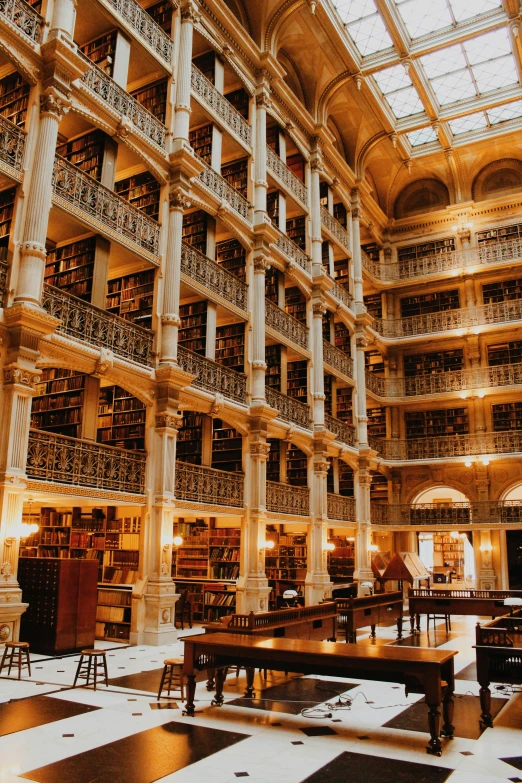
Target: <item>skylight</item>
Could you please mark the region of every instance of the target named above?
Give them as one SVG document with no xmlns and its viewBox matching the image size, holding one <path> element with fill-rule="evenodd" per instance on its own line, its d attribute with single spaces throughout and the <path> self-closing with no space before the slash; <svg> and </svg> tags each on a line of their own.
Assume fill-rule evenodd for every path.
<svg viewBox="0 0 522 783">
<path fill-rule="evenodd" d="M 408 132 L 406 135 L 412 147 L 416 147 L 425 144 L 438 140 L 438 135 L 433 129 L 428 127 L 416 131 Z"/>
<path fill-rule="evenodd" d="M 392 47 L 392 40 L 381 17 L 377 11 L 374 0 L 331 0 L 341 20 L 345 25 L 361 56 L 366 56 Z"/>
<path fill-rule="evenodd" d="M 441 106 L 474 97 L 518 83 L 518 75 L 511 49 L 507 28 L 496 30 L 447 48 L 435 51 L 420 58 L 421 63 L 434 91 L 436 98 Z"/>
<path fill-rule="evenodd" d="M 498 9 L 502 6 L 500 0 L 394 0 L 397 6 L 408 33 L 412 39 L 418 38 L 440 30 L 454 27 L 459 23 Z"/>
<path fill-rule="evenodd" d="M 469 132 L 488 128 L 498 124 L 522 117 L 522 100 L 518 100 L 511 103 L 498 106 L 449 121 L 449 123 L 452 133 L 456 136 Z"/>
<path fill-rule="evenodd" d="M 385 97 L 396 118 L 398 119 L 425 111 L 423 105 L 408 75 L 402 65 L 397 65 L 379 72 L 375 73 L 374 77 L 382 93 Z"/>
</svg>

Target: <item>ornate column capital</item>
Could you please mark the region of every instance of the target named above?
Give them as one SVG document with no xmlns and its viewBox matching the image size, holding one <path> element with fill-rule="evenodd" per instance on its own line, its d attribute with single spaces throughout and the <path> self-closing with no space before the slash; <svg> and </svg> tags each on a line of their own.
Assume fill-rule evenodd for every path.
<svg viewBox="0 0 522 783">
<path fill-rule="evenodd" d="M 200 16 L 199 9 L 196 3 L 192 0 L 188 0 L 188 2 L 181 7 L 181 19 L 182 23 L 190 23 L 194 25 L 200 21 Z"/>
<path fill-rule="evenodd" d="M 15 365 L 4 366 L 3 373 L 4 386 L 20 386 L 30 390 L 34 391 L 40 380 L 41 375 L 39 371 L 34 371 L 29 369 L 21 368 Z"/>
<path fill-rule="evenodd" d="M 68 113 L 70 107 L 70 103 L 66 98 L 58 95 L 54 91 L 50 91 L 43 94 L 40 98 L 40 112 L 41 116 L 52 116 L 59 122 L 66 113 Z"/>
<path fill-rule="evenodd" d="M 254 258 L 254 273 L 265 273 L 270 267 L 270 265 L 267 258 L 261 255 Z"/>
<path fill-rule="evenodd" d="M 313 317 L 317 317 L 322 319 L 325 314 L 327 310 L 325 303 L 321 301 L 313 303 L 312 307 Z"/>
<path fill-rule="evenodd" d="M 155 416 L 155 427 L 157 431 L 170 430 L 175 434 L 183 425 L 183 417 L 181 413 L 176 414 L 163 412 Z"/>
<path fill-rule="evenodd" d="M 256 457 L 263 459 L 267 459 L 270 452 L 270 444 L 263 442 L 255 442 L 249 444 L 249 449 L 251 456 Z"/>
<path fill-rule="evenodd" d="M 191 203 L 186 194 L 183 190 L 177 188 L 170 191 L 169 194 L 169 209 L 173 211 L 180 211 L 182 212 L 190 207 Z"/>
</svg>

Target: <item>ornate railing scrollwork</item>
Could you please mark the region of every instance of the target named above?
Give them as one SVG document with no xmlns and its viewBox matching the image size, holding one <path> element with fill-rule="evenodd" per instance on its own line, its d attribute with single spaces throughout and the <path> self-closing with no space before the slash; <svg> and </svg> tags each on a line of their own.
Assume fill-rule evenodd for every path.
<svg viewBox="0 0 522 783">
<path fill-rule="evenodd" d="M 266 150 L 267 169 L 273 174 L 286 189 L 291 194 L 303 205 L 307 207 L 307 188 L 295 174 L 290 169 L 278 155 L 267 145 Z"/>
<path fill-rule="evenodd" d="M 311 273 L 311 261 L 309 256 L 291 239 L 281 232 L 280 235 L 275 244 L 278 249 L 290 259 L 296 263 L 309 274 Z"/>
<path fill-rule="evenodd" d="M 268 511 L 278 513 L 306 516 L 309 514 L 309 489 L 305 487 L 294 486 L 278 482 L 266 481 L 266 507 Z"/>
<path fill-rule="evenodd" d="M 405 440 L 386 440 L 369 436 L 369 445 L 378 452 L 379 456 L 384 460 L 399 461 L 446 459 L 458 457 L 474 457 L 478 455 L 499 454 L 517 454 L 522 453 L 522 431 L 503 431 L 490 433 L 474 434 L 457 434 L 427 438 L 420 438 Z"/>
<path fill-rule="evenodd" d="M 220 175 L 204 162 L 202 158 L 198 159 L 204 163 L 205 167 L 197 177 L 197 181 L 230 207 L 247 222 L 251 223 L 251 205 L 246 198 L 245 198 Z"/>
<path fill-rule="evenodd" d="M 297 345 L 306 350 L 308 349 L 309 335 L 309 328 L 287 313 L 269 300 L 265 299 L 266 308 L 265 313 L 267 326 L 271 327 L 280 334 L 285 336 Z"/>
<path fill-rule="evenodd" d="M 279 411 L 279 417 L 283 420 L 297 425 L 306 429 L 311 429 L 311 416 L 309 406 L 302 403 L 268 386 L 265 389 L 265 393 L 268 404 L 273 408 Z"/>
<path fill-rule="evenodd" d="M 339 301 L 346 305 L 347 308 L 351 308 L 353 301 L 353 296 L 345 286 L 336 282 L 331 291 L 332 295 Z"/>
<path fill-rule="evenodd" d="M 53 176 L 53 190 L 55 199 L 66 209 L 70 207 L 73 212 L 83 213 L 89 216 L 89 224 L 93 222 L 93 218 L 103 227 L 107 228 L 121 237 L 123 241 L 130 241 L 139 248 L 155 256 L 159 255 L 159 244 L 160 226 L 156 221 L 76 167 L 60 156 L 56 155 Z"/>
<path fill-rule="evenodd" d="M 430 395 L 460 391 L 522 385 L 522 364 L 510 364 L 464 370 L 456 370 L 426 375 L 419 375 L 411 377 L 383 378 L 371 373 L 366 373 L 366 388 L 381 397 L 390 398 Z"/>
<path fill-rule="evenodd" d="M 353 360 L 342 351 L 326 340 L 323 340 L 323 363 L 329 365 L 334 370 L 338 371 L 345 376 L 353 379 Z"/>
<path fill-rule="evenodd" d="M 325 413 L 324 417 L 325 419 L 325 427 L 336 436 L 336 439 L 348 445 L 356 447 L 356 428 L 352 425 L 348 424 L 333 417 Z"/>
<path fill-rule="evenodd" d="M 137 0 L 105 0 L 134 30 L 154 52 L 170 66 L 172 59 L 172 55 L 173 43 L 171 39 L 165 32 L 145 10 L 141 8 Z"/>
<path fill-rule="evenodd" d="M 332 493 L 327 493 L 327 515 L 330 520 L 356 521 L 355 499 Z"/>
<path fill-rule="evenodd" d="M 20 29 L 26 36 L 36 43 L 40 42 L 44 20 L 42 16 L 28 3 L 23 0 L 0 0 L 0 17 L 10 22 Z"/>
<path fill-rule="evenodd" d="M 219 92 L 216 88 L 195 65 L 192 65 L 191 80 L 191 87 L 195 94 L 206 104 L 223 120 L 227 127 L 249 146 L 251 146 L 251 127 L 247 120 L 243 117 L 227 99 L 224 95 Z"/>
<path fill-rule="evenodd" d="M 347 231 L 335 217 L 329 213 L 327 209 L 323 206 L 321 206 L 321 221 L 323 225 L 345 250 L 351 253 L 351 248 L 350 237 Z"/>
<path fill-rule="evenodd" d="M 42 303 L 48 313 L 61 321 L 57 331 L 77 340 L 112 350 L 118 356 L 143 365 L 151 366 L 153 362 L 153 333 L 129 321 L 94 306 L 66 292 L 45 284 Z"/>
<path fill-rule="evenodd" d="M 208 391 L 214 394 L 219 393 L 226 397 L 242 404 L 246 404 L 247 389 L 246 384 L 246 376 L 191 351 L 182 346 L 178 346 L 178 358 L 180 366 L 187 372 L 195 377 L 191 385 Z"/>
<path fill-rule="evenodd" d="M 4 307 L 5 305 L 7 289 L 7 284 L 8 264 L 4 261 L 0 259 L 0 308 Z"/>
<path fill-rule="evenodd" d="M 23 162 L 26 138 L 26 134 L 24 130 L 0 115 L 0 162 L 4 163 L 21 173 Z"/>
<path fill-rule="evenodd" d="M 239 308 L 246 313 L 248 309 L 248 286 L 235 275 L 188 244 L 182 243 L 181 272 L 196 282 L 201 284 L 230 303 Z"/>
<path fill-rule="evenodd" d="M 89 60 L 89 69 L 80 80 L 82 84 L 107 104 L 110 108 L 130 121 L 138 132 L 161 149 L 165 151 L 167 129 L 163 123 L 133 98 L 100 68 Z"/>
<path fill-rule="evenodd" d="M 143 495 L 145 488 L 146 454 L 117 448 L 37 430 L 30 430 L 27 457 L 27 474 L 30 478 L 63 484 Z"/>
<path fill-rule="evenodd" d="M 401 526 L 444 525 L 462 526 L 472 524 L 522 524 L 522 501 L 514 501 L 500 501 L 454 502 L 449 505 L 433 504 L 392 505 L 386 504 L 371 504 L 371 520 L 373 524 Z"/>
<path fill-rule="evenodd" d="M 243 507 L 244 501 L 244 474 L 236 474 L 218 470 L 209 467 L 190 464 L 177 460 L 175 471 L 175 495 L 176 499 L 212 505 L 220 505 L 234 507 Z"/>
</svg>

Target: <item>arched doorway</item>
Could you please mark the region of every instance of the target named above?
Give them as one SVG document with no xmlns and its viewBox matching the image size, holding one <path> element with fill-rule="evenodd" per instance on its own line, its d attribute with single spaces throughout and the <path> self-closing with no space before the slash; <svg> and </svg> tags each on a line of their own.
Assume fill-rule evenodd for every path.
<svg viewBox="0 0 522 783">
<path fill-rule="evenodd" d="M 507 559 L 507 565 L 509 584 L 509 589 L 522 590 L 522 529 L 505 530 L 506 539 L 505 548 Z M 511 501 L 522 503 L 522 483 L 508 489 L 501 499 L 506 504 Z M 508 513 L 513 517 L 521 511 L 515 507 L 512 509 L 503 509 L 506 514 Z"/>
</svg>

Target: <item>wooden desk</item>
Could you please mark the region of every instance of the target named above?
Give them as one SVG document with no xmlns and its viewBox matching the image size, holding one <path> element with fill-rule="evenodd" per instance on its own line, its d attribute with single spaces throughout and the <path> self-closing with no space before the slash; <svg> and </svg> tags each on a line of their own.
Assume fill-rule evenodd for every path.
<svg viewBox="0 0 522 783">
<path fill-rule="evenodd" d="M 411 633 L 420 632 L 420 614 L 455 615 L 466 615 L 489 616 L 493 618 L 505 615 L 508 609 L 504 604 L 504 599 L 508 597 L 522 597 L 522 591 L 454 590 L 433 590 L 424 589 L 414 590 L 410 589 L 408 593 Z"/>
<path fill-rule="evenodd" d="M 393 620 L 397 620 L 398 639 L 402 639 L 403 600 L 402 591 L 396 591 L 377 595 L 352 598 L 346 598 L 334 599 L 339 616 L 338 621 L 339 626 L 345 628 L 346 642 L 356 643 L 356 630 L 364 627 L 371 626 L 371 637 L 375 639 L 375 632 L 376 626 L 384 622 Z"/>
<path fill-rule="evenodd" d="M 203 626 L 206 633 L 213 633 L 220 632 L 227 633 L 256 634 L 264 636 L 310 640 L 336 640 L 338 610 L 334 601 L 306 607 L 290 608 L 260 613 L 240 614 L 233 614 L 225 619 L 226 624 L 222 623 L 208 623 Z"/>
<path fill-rule="evenodd" d="M 428 718 L 430 738 L 427 752 L 441 756 L 440 729 L 441 718 L 439 709 L 442 702 L 444 722 L 442 734 L 451 738 L 454 730 L 453 724 L 454 658 L 456 651 L 353 644 L 285 639 L 265 638 L 255 635 L 216 633 L 185 637 L 184 674 L 187 680 L 187 701 L 184 714 L 191 716 L 195 714 L 194 698 L 197 672 L 212 666 L 216 672 L 216 690 L 213 704 L 220 706 L 224 703 L 223 688 L 226 667 L 243 666 L 247 671 L 247 687 L 245 696 L 254 697 L 253 682 L 255 668 L 268 668 L 272 670 L 346 677 L 352 677 L 404 684 L 409 692 L 424 694 L 429 709 Z"/>
<path fill-rule="evenodd" d="M 510 684 L 522 684 L 522 611 L 518 611 L 512 616 L 503 616 L 484 625 L 478 624 L 476 628 L 476 655 L 477 677 L 480 687 L 481 718 L 484 726 L 493 727 L 491 711 L 491 693 L 489 688 L 491 681 Z"/>
</svg>

